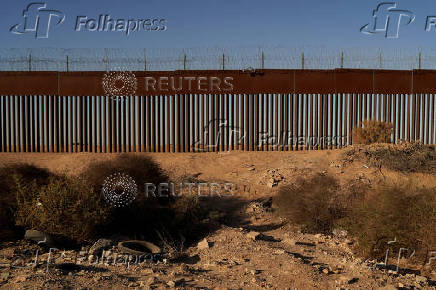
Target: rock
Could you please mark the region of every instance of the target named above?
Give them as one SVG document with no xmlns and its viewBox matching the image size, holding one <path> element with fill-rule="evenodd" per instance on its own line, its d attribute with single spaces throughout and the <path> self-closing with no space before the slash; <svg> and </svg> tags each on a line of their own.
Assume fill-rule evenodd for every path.
<svg viewBox="0 0 436 290">
<path fill-rule="evenodd" d="M 53 238 L 49 235 L 39 231 L 35 230 L 26 230 L 24 238 L 38 243 L 39 244 L 53 245 Z"/>
<path fill-rule="evenodd" d="M 340 276 L 339 278 L 339 282 L 342 283 L 346 283 L 351 279 L 347 276 Z"/>
<path fill-rule="evenodd" d="M 404 284 L 400 283 L 398 283 L 398 288 L 404 288 Z"/>
<path fill-rule="evenodd" d="M 285 254 L 285 251 L 282 249 L 276 249 L 274 252 L 274 254 L 280 255 Z"/>
<path fill-rule="evenodd" d="M 143 269 L 139 272 L 144 275 L 153 274 L 154 272 L 152 268 L 146 268 L 144 269 Z"/>
<path fill-rule="evenodd" d="M 415 281 L 418 283 L 427 283 L 427 278 L 422 276 L 418 276 L 418 274 L 415 278 Z"/>
<path fill-rule="evenodd" d="M 157 282 L 158 282 L 158 280 L 156 276 L 154 276 L 150 277 L 147 281 L 148 285 L 151 285 Z"/>
<path fill-rule="evenodd" d="M 323 268 L 325 269 L 322 269 L 322 273 L 327 274 L 329 273 L 329 270 L 327 268 Z"/>
<path fill-rule="evenodd" d="M 169 287 L 175 287 L 175 285 L 176 285 L 174 281 L 168 281 L 167 284 Z"/>
<path fill-rule="evenodd" d="M 15 283 L 19 283 L 24 282 L 28 279 L 27 278 L 26 276 L 18 276 L 14 281 Z"/>
<path fill-rule="evenodd" d="M 346 230 L 340 229 L 333 229 L 333 232 L 332 230 L 333 235 L 340 238 L 344 238 L 347 237 L 348 233 Z"/>
<path fill-rule="evenodd" d="M 209 243 L 205 237 L 204 239 L 197 244 L 197 246 L 198 250 L 202 250 L 209 249 Z"/>
<path fill-rule="evenodd" d="M 2 272 L 0 275 L 0 281 L 4 281 L 8 279 L 10 275 L 10 273 L 8 272 Z"/>
<path fill-rule="evenodd" d="M 92 255 L 101 255 L 102 251 L 105 250 L 109 249 L 112 245 L 113 244 L 112 240 L 106 239 L 99 239 L 93 244 L 89 251 L 89 254 Z"/>
<path fill-rule="evenodd" d="M 295 240 L 294 240 L 290 238 L 286 238 L 282 241 L 285 243 L 289 245 L 294 246 L 295 244 Z"/>
<path fill-rule="evenodd" d="M 359 278 L 355 277 L 351 279 L 348 281 L 348 284 L 353 284 L 358 282 L 359 280 Z"/>
<path fill-rule="evenodd" d="M 249 238 L 253 240 L 259 240 L 261 236 L 262 235 L 258 232 L 252 231 L 248 233 L 247 236 Z"/>
</svg>

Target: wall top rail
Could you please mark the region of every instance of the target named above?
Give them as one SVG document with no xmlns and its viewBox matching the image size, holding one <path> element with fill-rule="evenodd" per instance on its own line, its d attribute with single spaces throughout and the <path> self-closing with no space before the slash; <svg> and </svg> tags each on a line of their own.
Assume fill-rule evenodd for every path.
<svg viewBox="0 0 436 290">
<path fill-rule="evenodd" d="M 136 80 L 136 95 L 210 94 L 246 94 L 269 93 L 317 93 L 321 94 L 332 93 L 368 93 L 401 94 L 424 93 L 436 93 L 436 70 L 386 70 L 352 69 L 314 70 L 305 69 L 295 70 L 279 70 L 266 69 L 262 70 L 200 70 L 156 71 L 135 71 L 131 72 Z M 65 72 L 42 71 L 22 72 L 7 72 L 0 72 L 0 95 L 52 95 L 75 96 L 106 95 L 102 82 L 107 72 L 97 71 Z"/>
</svg>

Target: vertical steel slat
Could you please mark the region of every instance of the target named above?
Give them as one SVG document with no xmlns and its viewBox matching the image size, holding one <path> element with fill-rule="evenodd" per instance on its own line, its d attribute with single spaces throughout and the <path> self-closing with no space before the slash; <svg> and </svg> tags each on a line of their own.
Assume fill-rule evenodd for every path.
<svg viewBox="0 0 436 290">
<path fill-rule="evenodd" d="M 166 100 L 166 152 L 171 152 L 170 148 L 171 142 L 171 127 L 170 123 L 171 117 L 171 96 L 165 96 Z"/>
<path fill-rule="evenodd" d="M 244 95 L 244 113 L 241 117 L 245 118 L 244 125 L 244 150 L 248 151 L 249 149 L 249 141 L 250 137 L 249 130 L 249 116 L 250 112 L 249 107 L 249 95 L 245 94 Z"/>
<path fill-rule="evenodd" d="M 398 136 L 397 131 L 398 133 L 398 127 L 399 127 L 397 123 L 398 120 L 397 116 L 398 110 L 397 104 L 398 98 L 398 94 L 394 94 L 393 96 L 392 94 L 392 110 L 393 114 L 392 118 L 393 128 L 393 141 L 395 145 L 397 142 Z"/>
<path fill-rule="evenodd" d="M 434 133 L 435 134 L 434 130 L 435 128 L 435 111 L 436 95 L 432 94 L 430 95 L 431 101 L 431 108 L 430 113 L 431 119 L 430 124 L 431 122 L 430 134 L 431 138 L 430 139 L 431 144 L 435 144 L 436 142 L 435 137 Z"/>
<path fill-rule="evenodd" d="M 416 94 L 417 99 L 416 114 L 416 124 L 415 128 L 416 136 L 416 140 L 421 141 L 422 141 L 421 138 L 421 100 L 422 94 Z"/>
<path fill-rule="evenodd" d="M 352 131 L 353 113 L 353 96 L 352 94 L 348 94 L 346 97 L 348 101 L 348 122 L 348 145 L 352 145 Z"/>
<path fill-rule="evenodd" d="M 230 113 L 230 98 L 229 94 L 225 94 L 225 115 L 226 120 L 225 133 L 226 133 L 225 140 L 225 151 L 229 151 L 231 149 L 230 130 L 231 126 Z"/>
<path fill-rule="evenodd" d="M 401 132 L 402 140 L 407 140 L 406 133 L 406 101 L 407 95 L 401 94 L 401 98 L 400 96 L 401 102 L 401 117 L 400 115 L 401 123 Z"/>
<path fill-rule="evenodd" d="M 327 135 L 325 139 L 326 139 L 327 144 L 326 144 L 328 149 L 333 149 L 333 141 L 332 143 L 333 137 L 333 125 L 334 127 L 333 119 L 334 101 L 334 97 L 332 94 L 328 94 L 329 107 L 328 109 L 329 121 Z"/>
<path fill-rule="evenodd" d="M 295 130 L 294 135 L 295 145 L 294 143 L 295 148 L 293 149 L 298 150 L 299 150 L 299 94 L 294 94 L 294 132 Z"/>
<path fill-rule="evenodd" d="M 147 98 L 146 96 L 140 96 L 141 117 L 141 152 L 146 152 L 147 148 L 147 132 L 146 128 L 147 112 L 146 108 Z"/>
<path fill-rule="evenodd" d="M 324 149 L 329 149 L 328 142 L 328 132 L 329 124 L 328 120 L 329 114 L 328 109 L 329 111 L 329 100 L 330 102 L 329 94 L 325 94 L 324 97 L 324 107 L 323 111 L 324 115 L 323 134 L 323 143 Z"/>
<path fill-rule="evenodd" d="M 24 96 L 23 99 L 24 103 L 23 106 L 23 110 L 24 112 L 22 118 L 23 116 L 23 124 L 22 122 L 23 128 L 23 146 L 24 152 L 31 152 L 31 137 L 30 139 L 31 131 L 30 133 L 32 124 L 31 119 L 30 100 L 31 96 L 30 95 L 28 96 Z"/>
</svg>

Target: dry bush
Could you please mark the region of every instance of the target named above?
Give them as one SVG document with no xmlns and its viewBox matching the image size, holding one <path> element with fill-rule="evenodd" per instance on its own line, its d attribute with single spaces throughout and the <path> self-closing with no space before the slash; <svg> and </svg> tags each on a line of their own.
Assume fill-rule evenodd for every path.
<svg viewBox="0 0 436 290">
<path fill-rule="evenodd" d="M 162 182 L 168 182 L 168 177 L 154 161 L 150 157 L 141 155 L 131 154 L 122 154 L 116 156 L 114 159 L 92 163 L 81 175 L 92 186 L 97 189 L 100 189 L 106 177 L 118 172 L 122 172 L 127 174 L 133 178 L 138 186 L 138 190 L 143 190 L 145 183 L 152 183 L 156 185 Z"/>
<path fill-rule="evenodd" d="M 144 193 L 146 183 L 153 183 L 156 187 L 160 183 L 166 183 L 171 182 L 168 177 L 154 161 L 150 157 L 142 155 L 124 154 L 115 157 L 114 159 L 95 163 L 89 166 L 81 175 L 84 180 L 99 192 L 106 177 L 115 173 L 120 172 L 126 173 L 134 179 L 137 185 L 138 191 L 138 195 L 134 202 L 127 207 L 113 209 L 111 222 L 108 228 L 111 233 L 120 233 L 129 236 L 142 236 L 145 238 L 155 239 L 159 240 L 155 233 L 164 231 L 173 237 L 190 236 L 197 231 L 197 227 L 201 225 L 201 217 L 203 213 L 200 209 L 199 201 L 195 196 L 169 197 L 158 197 L 146 196 Z M 180 182 L 188 182 L 185 180 L 180 180 Z"/>
<path fill-rule="evenodd" d="M 393 127 L 391 123 L 381 121 L 373 120 L 367 120 L 362 122 L 359 126 L 354 129 L 352 135 L 354 144 L 363 144 L 367 145 L 375 143 L 390 143 L 392 134 Z"/>
<path fill-rule="evenodd" d="M 277 195 L 273 200 L 279 214 L 298 224 L 304 225 L 307 231 L 328 233 L 332 231 L 337 221 L 346 216 L 354 201 L 361 196 L 364 188 L 360 185 L 349 185 L 350 192 L 345 193 L 340 190 L 340 186 L 336 178 L 326 175 L 318 174 L 308 178 L 299 177 L 294 184 L 282 186 Z"/>
<path fill-rule="evenodd" d="M 429 173 L 434 174 L 436 173 L 436 148 L 432 145 L 426 145 L 417 142 L 413 143 L 407 142 L 403 142 L 397 145 L 391 144 L 376 144 L 364 146 L 352 146 L 345 151 L 345 158 L 348 162 L 352 162 L 355 160 L 360 160 L 367 163 L 368 165 L 381 168 L 385 168 L 396 171 L 403 172 Z"/>
<path fill-rule="evenodd" d="M 50 177 L 47 184 L 41 186 L 35 182 L 28 184 L 23 183 L 19 178 L 16 179 L 17 189 L 17 202 L 16 223 L 21 226 L 41 231 L 69 241 L 81 242 L 97 238 L 102 229 L 107 222 L 110 215 L 110 210 L 108 206 L 101 198 L 100 193 L 89 187 L 86 182 L 78 178 L 58 177 Z"/>
<path fill-rule="evenodd" d="M 38 184 L 46 184 L 50 174 L 46 169 L 39 168 L 35 166 L 27 164 L 15 164 L 0 168 L 0 241 L 12 239 L 22 234 L 20 230 L 15 225 L 14 217 L 17 205 L 16 200 L 16 186 L 14 178 L 21 178 L 22 183 L 29 184 L 34 181 Z"/>
<path fill-rule="evenodd" d="M 400 247 L 407 248 L 411 251 L 416 250 L 415 258 L 422 263 L 425 259 L 425 255 L 436 246 L 436 188 L 427 188 L 416 185 L 412 180 L 406 183 L 394 184 L 385 184 L 372 191 L 366 199 L 360 206 L 356 206 L 353 211 L 343 222 L 344 226 L 358 239 L 358 243 L 359 249 L 364 256 L 379 259 L 383 259 L 388 246 L 387 242 L 396 239 L 397 243 L 391 244 L 397 254 Z"/>
</svg>

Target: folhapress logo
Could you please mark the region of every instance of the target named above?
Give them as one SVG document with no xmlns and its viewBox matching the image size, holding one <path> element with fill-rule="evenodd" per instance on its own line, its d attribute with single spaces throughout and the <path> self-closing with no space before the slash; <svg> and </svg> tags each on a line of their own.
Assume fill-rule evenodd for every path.
<svg viewBox="0 0 436 290">
<path fill-rule="evenodd" d="M 23 12 L 23 22 L 12 26 L 9 31 L 15 34 L 23 34 L 34 33 L 35 38 L 48 38 L 50 29 L 52 25 L 55 26 L 60 25 L 65 19 L 65 14 L 57 10 L 47 9 L 47 3 L 30 3 Z"/>
<path fill-rule="evenodd" d="M 401 24 L 408 25 L 412 23 L 415 19 L 415 15 L 410 11 L 397 9 L 397 4 L 393 2 L 385 2 L 379 4 L 373 12 L 373 17 L 370 23 L 363 26 L 360 31 L 365 34 L 384 34 L 386 38 L 398 38 Z M 403 19 L 407 19 L 404 22 Z"/>
</svg>

